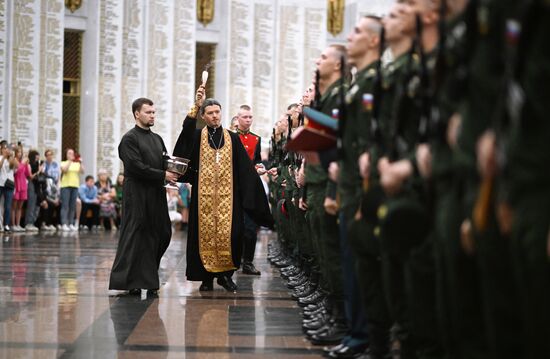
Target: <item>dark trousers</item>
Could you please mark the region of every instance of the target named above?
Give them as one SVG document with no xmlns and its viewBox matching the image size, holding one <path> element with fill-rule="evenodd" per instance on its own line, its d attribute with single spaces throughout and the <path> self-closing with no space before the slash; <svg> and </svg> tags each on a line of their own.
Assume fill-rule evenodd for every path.
<svg viewBox="0 0 550 359">
<path fill-rule="evenodd" d="M 47 200 L 48 204 L 48 208 L 39 207 L 40 209 L 39 223 L 43 223 L 46 225 L 55 225 L 55 220 L 54 218 L 59 207 L 59 205 L 56 206 L 53 202 Z"/>
<path fill-rule="evenodd" d="M 367 328 L 369 339 L 369 349 L 374 358 L 385 358 L 389 351 L 389 334 L 391 326 L 391 321 L 384 292 L 382 277 L 381 255 L 379 244 L 379 238 L 375 236 L 374 232 L 375 224 L 369 222 L 365 219 L 353 220 L 348 225 L 348 232 L 349 242 L 355 256 L 356 273 L 361 294 L 361 298 L 364 310 L 368 319 Z M 348 210 L 349 215 L 348 218 L 353 218 Z"/>
<path fill-rule="evenodd" d="M 99 212 L 100 206 L 96 203 L 86 203 L 82 202 L 82 209 L 80 219 L 80 224 L 86 226 L 91 229 L 92 226 L 99 225 Z"/>
<path fill-rule="evenodd" d="M 3 215 L 4 225 L 10 225 L 10 218 L 12 202 L 14 193 L 14 189 L 12 188 L 0 187 L 0 198 L 3 197 L 4 199 L 4 213 Z"/>
<path fill-rule="evenodd" d="M 355 270 L 355 259 L 348 241 L 348 233 L 346 216 L 341 212 L 339 217 L 340 221 L 340 232 L 339 232 L 342 261 L 342 265 L 344 289 L 344 303 L 347 321 L 349 328 L 349 337 L 346 341 L 346 344 L 351 347 L 357 347 L 367 345 L 369 341 L 367 330 L 368 323 L 363 306 L 361 295 Z"/>
<path fill-rule="evenodd" d="M 244 212 L 244 227 L 243 250 L 243 263 L 248 262 L 252 262 L 254 258 L 257 239 L 257 233 L 258 227 L 256 223 Z"/>
</svg>

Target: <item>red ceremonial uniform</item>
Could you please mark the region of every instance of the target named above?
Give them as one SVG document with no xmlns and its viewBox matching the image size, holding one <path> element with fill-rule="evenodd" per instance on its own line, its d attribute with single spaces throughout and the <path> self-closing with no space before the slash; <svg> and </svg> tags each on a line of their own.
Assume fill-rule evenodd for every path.
<svg viewBox="0 0 550 359">
<path fill-rule="evenodd" d="M 254 164 L 261 163 L 260 145 L 261 147 L 261 138 L 257 135 L 249 131 L 242 131 L 237 128 L 237 132 L 242 143 L 249 157 Z"/>
</svg>

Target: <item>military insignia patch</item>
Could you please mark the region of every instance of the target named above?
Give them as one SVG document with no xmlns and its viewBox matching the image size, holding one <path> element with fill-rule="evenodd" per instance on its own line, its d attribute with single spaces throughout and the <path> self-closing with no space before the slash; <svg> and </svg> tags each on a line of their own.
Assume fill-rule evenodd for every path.
<svg viewBox="0 0 550 359">
<path fill-rule="evenodd" d="M 411 98 L 415 97 L 415 95 L 416 95 L 421 83 L 420 79 L 418 76 L 414 76 L 409 82 L 408 84 L 407 91 L 407 95 Z"/>
<path fill-rule="evenodd" d="M 362 96 L 362 101 L 365 111 L 372 111 L 373 107 L 373 102 L 374 98 L 372 94 L 370 93 L 364 93 Z"/>
<path fill-rule="evenodd" d="M 515 45 L 518 43 L 521 33 L 521 26 L 520 22 L 514 19 L 508 19 L 506 22 L 506 38 L 507 42 L 511 45 Z"/>
<path fill-rule="evenodd" d="M 359 89 L 359 87 L 356 83 L 348 92 L 346 95 L 346 104 L 350 105 L 353 100 L 353 98 Z"/>
<path fill-rule="evenodd" d="M 478 25 L 478 30 L 480 34 L 485 35 L 489 32 L 489 11 L 487 7 L 486 6 L 482 6 L 478 9 L 477 13 Z"/>
<path fill-rule="evenodd" d="M 388 209 L 386 205 L 382 205 L 378 208 L 377 212 L 377 216 L 379 220 L 383 220 L 387 215 Z"/>
</svg>

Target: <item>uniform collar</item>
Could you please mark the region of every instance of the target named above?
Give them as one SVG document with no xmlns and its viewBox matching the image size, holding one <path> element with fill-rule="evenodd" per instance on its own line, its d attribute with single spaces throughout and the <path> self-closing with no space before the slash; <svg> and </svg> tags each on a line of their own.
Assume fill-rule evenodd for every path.
<svg viewBox="0 0 550 359">
<path fill-rule="evenodd" d="M 250 130 L 240 130 L 238 127 L 236 130 L 239 135 L 246 135 L 250 134 Z"/>
</svg>

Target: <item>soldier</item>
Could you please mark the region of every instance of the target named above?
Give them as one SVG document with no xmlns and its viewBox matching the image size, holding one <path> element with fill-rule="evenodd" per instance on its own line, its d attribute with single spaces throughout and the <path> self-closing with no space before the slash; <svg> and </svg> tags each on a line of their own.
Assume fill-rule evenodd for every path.
<svg viewBox="0 0 550 359">
<path fill-rule="evenodd" d="M 429 117 L 429 89 L 435 64 L 436 46 L 438 42 L 438 8 L 434 0 L 409 0 L 399 10 L 398 15 L 403 24 L 403 34 L 415 40 L 406 59 L 396 59 L 397 72 L 388 74 L 388 83 L 394 82 L 393 107 L 388 126 L 389 141 L 385 156 L 378 161 L 381 185 L 388 197 L 378 211 L 384 272 L 390 309 L 396 321 L 392 330 L 393 338 L 400 344 L 401 358 L 439 357 L 443 355 L 438 336 L 435 307 L 435 273 L 428 198 L 418 174 L 415 156 L 416 145 L 426 140 L 426 128 Z"/>
<path fill-rule="evenodd" d="M 548 98 L 550 79 L 550 54 L 548 45 L 550 30 L 550 1 L 533 0 L 521 4 L 520 12 L 521 36 L 519 40 L 518 58 L 512 80 L 515 90 L 521 89 L 522 96 L 517 97 L 518 91 L 509 91 L 513 95 L 506 101 L 512 105 L 510 109 L 511 126 L 509 138 L 507 180 L 509 212 L 501 205 L 498 211 L 502 230 L 506 233 L 511 233 L 513 265 L 519 286 L 521 323 L 524 329 L 524 334 L 521 340 L 523 352 L 521 358 L 541 358 L 550 356 L 550 311 L 549 306 L 550 298 L 550 181 L 548 167 L 550 152 L 550 123 L 547 118 L 550 111 Z M 507 35 L 511 35 L 517 23 L 509 22 Z M 507 223 L 512 224 L 506 228 Z"/>
<path fill-rule="evenodd" d="M 237 115 L 237 122 L 236 131 L 250 159 L 254 165 L 259 175 L 265 174 L 265 169 L 261 162 L 261 138 L 250 131 L 253 120 L 253 116 L 251 107 L 247 105 L 241 105 Z M 260 275 L 261 273 L 255 267 L 253 262 L 257 239 L 258 227 L 245 212 L 244 219 L 245 223 L 244 227 L 243 250 L 242 273 L 252 275 Z"/>
<path fill-rule="evenodd" d="M 369 358 L 384 358 L 388 352 L 388 335 L 390 323 L 381 281 L 381 274 L 377 250 L 373 245 L 372 230 L 371 224 L 365 220 L 355 221 L 361 205 L 361 179 L 357 160 L 360 154 L 368 149 L 372 143 L 370 133 L 371 121 L 377 76 L 380 66 L 380 35 L 382 27 L 380 18 L 368 16 L 362 18 L 349 36 L 346 48 L 349 62 L 357 71 L 345 97 L 346 105 L 346 116 L 342 136 L 342 148 L 339 162 L 331 164 L 331 178 L 338 179 L 341 208 L 340 223 L 340 231 L 347 242 L 346 246 L 353 251 L 353 258 L 347 260 L 355 264 L 346 274 L 356 277 L 358 294 L 354 294 L 355 299 L 351 304 L 352 315 L 359 318 L 351 323 L 360 323 L 364 338 L 368 337 L 369 346 L 368 351 Z M 341 357 L 345 349 L 336 347 L 329 355 L 333 357 Z M 359 321 L 362 316 L 367 317 Z"/>
<path fill-rule="evenodd" d="M 327 212 L 325 208 L 325 201 L 331 201 L 332 196 L 326 167 L 322 165 L 321 160 L 333 155 L 331 150 L 320 153 L 314 152 L 305 154 L 306 161 L 305 172 L 305 181 L 307 188 L 307 216 L 313 241 L 317 244 L 320 261 L 321 278 L 328 295 L 327 315 L 314 315 L 304 325 L 311 340 L 315 344 L 335 344 L 340 342 L 346 333 L 347 327 L 344 312 L 344 297 L 342 281 L 342 260 L 340 256 L 340 248 L 336 213 Z M 312 105 L 325 114 L 332 115 L 333 110 L 337 108 L 338 95 L 343 82 L 341 75 L 343 66 L 342 59 L 345 54 L 345 48 L 341 45 L 332 45 L 324 49 L 316 61 L 316 66 L 319 76 L 315 89 L 317 101 Z M 303 302 L 309 302 L 308 298 L 304 298 Z"/>
</svg>

